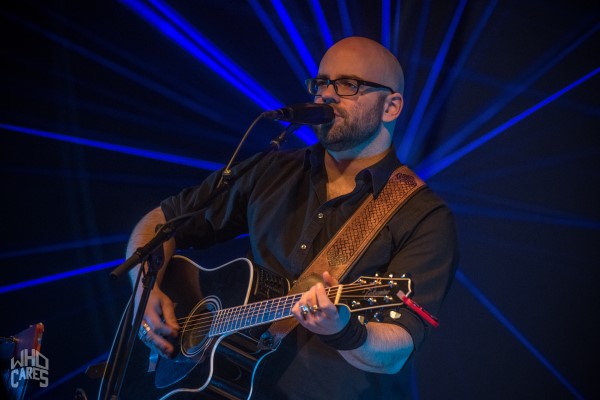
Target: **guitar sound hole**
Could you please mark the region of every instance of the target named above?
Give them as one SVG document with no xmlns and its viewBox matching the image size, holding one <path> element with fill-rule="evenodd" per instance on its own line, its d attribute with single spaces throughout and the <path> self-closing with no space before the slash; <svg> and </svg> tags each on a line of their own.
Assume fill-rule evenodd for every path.
<svg viewBox="0 0 600 400">
<path fill-rule="evenodd" d="M 212 339 L 208 336 L 215 313 L 221 308 L 220 300 L 212 295 L 203 299 L 203 301 L 197 304 L 186 319 L 182 327 L 181 336 L 181 353 L 188 357 L 195 356 L 208 346 Z"/>
</svg>

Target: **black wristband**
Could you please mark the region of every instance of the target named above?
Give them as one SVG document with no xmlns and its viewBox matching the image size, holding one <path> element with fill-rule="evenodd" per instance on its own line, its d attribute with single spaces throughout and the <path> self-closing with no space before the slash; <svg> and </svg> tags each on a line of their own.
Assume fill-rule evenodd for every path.
<svg viewBox="0 0 600 400">
<path fill-rule="evenodd" d="M 356 316 L 351 316 L 349 321 L 346 325 L 340 332 L 330 335 L 318 335 L 322 342 L 332 347 L 337 350 L 352 350 L 358 348 L 364 344 L 367 338 L 368 331 L 366 325 L 362 324 Z"/>
</svg>

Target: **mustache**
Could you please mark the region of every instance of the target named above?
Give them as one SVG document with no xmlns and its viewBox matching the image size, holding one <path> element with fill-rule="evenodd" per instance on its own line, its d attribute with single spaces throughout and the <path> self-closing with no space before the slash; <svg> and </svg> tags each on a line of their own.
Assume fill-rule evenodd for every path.
<svg viewBox="0 0 600 400">
<path fill-rule="evenodd" d="M 346 110 L 338 109 L 339 108 L 332 106 L 334 105 L 329 105 L 333 108 L 334 112 L 335 115 L 343 118 L 347 118 L 348 116 L 348 114 Z"/>
</svg>

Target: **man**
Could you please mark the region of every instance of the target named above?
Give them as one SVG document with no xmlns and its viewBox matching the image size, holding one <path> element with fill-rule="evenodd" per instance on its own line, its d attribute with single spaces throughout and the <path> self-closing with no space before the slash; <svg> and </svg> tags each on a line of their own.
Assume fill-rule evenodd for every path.
<svg viewBox="0 0 600 400">
<path fill-rule="evenodd" d="M 317 77 L 306 81 L 315 102 L 329 104 L 335 111 L 335 121 L 314 128 L 320 143 L 305 149 L 272 153 L 239 178 L 226 193 L 219 197 L 164 246 L 167 259 L 179 248 L 206 247 L 248 232 L 253 262 L 294 281 L 369 194 L 379 194 L 393 171 L 401 165 L 392 146 L 394 126 L 403 108 L 403 74 L 399 62 L 386 48 L 369 39 L 351 36 L 338 42 L 328 50 L 321 61 Z M 383 321 L 359 325 L 345 307 L 336 307 L 326 294 L 325 288 L 338 283 L 329 273 L 323 273 L 323 280 L 306 291 L 292 311 L 300 326 L 286 336 L 279 349 L 262 361 L 254 379 L 253 398 L 341 398 L 410 398 L 410 360 L 430 328 L 415 312 L 405 309 L 393 319 L 388 313 Z M 457 257 L 457 244 L 453 218 L 447 206 L 426 186 L 408 200 L 379 233 L 342 283 L 352 282 L 360 276 L 372 276 L 377 272 L 410 275 L 415 288 L 414 299 L 429 312 L 437 313 L 453 278 Z M 135 228 L 128 247 L 129 254 L 152 238 L 156 225 L 195 209 L 215 188 L 220 176 L 218 171 L 200 185 L 167 199 L 142 219 Z M 171 301 L 160 289 L 160 280 L 152 293 L 144 314 L 146 344 L 167 357 L 174 353 L 173 345 L 165 338 L 177 336 L 179 330 Z"/>
</svg>

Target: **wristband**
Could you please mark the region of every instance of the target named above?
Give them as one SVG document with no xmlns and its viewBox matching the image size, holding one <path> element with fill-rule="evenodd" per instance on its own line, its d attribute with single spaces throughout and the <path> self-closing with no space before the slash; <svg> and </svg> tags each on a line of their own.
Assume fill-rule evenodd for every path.
<svg viewBox="0 0 600 400">
<path fill-rule="evenodd" d="M 349 321 L 346 325 L 340 332 L 330 335 L 318 335 L 322 342 L 337 350 L 353 350 L 363 345 L 367 338 L 368 331 L 366 326 L 359 321 L 357 317 L 351 316 Z"/>
</svg>

